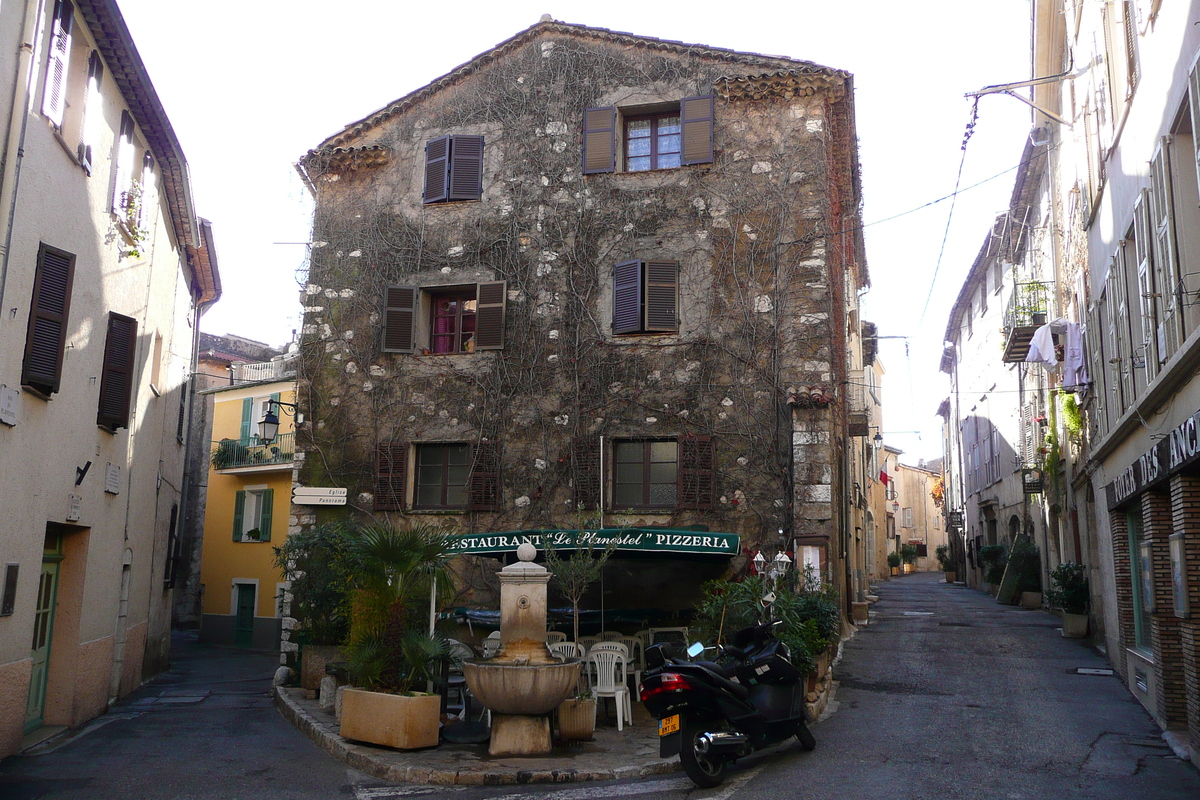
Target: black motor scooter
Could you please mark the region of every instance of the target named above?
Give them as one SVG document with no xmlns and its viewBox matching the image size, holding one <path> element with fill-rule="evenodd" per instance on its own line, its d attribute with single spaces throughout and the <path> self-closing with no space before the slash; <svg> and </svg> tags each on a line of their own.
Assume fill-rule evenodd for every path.
<svg viewBox="0 0 1200 800">
<path fill-rule="evenodd" d="M 795 736 L 803 750 L 812 750 L 817 742 L 807 727 L 804 676 L 790 663 L 787 645 L 777 640 L 772 631 L 777 622 L 767 622 L 737 632 L 731 646 L 717 647 L 719 662 L 676 658 L 665 643 L 646 648 L 647 669 L 639 689 L 640 699 L 650 713 L 660 721 L 660 758 L 679 756 L 686 775 L 701 788 L 715 787 L 723 781 L 728 765 L 738 758 Z M 687 649 L 690 658 L 698 656 L 706 649 L 697 642 Z"/>
</svg>

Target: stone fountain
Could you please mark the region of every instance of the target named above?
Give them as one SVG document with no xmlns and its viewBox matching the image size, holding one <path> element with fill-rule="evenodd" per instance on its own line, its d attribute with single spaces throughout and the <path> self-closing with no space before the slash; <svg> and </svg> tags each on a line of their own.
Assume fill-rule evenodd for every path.
<svg viewBox="0 0 1200 800">
<path fill-rule="evenodd" d="M 501 645 L 493 658 L 465 660 L 463 667 L 465 680 L 473 695 L 492 712 L 492 732 L 488 753 L 499 756 L 548 754 L 551 750 L 550 713 L 573 692 L 580 674 L 580 659 L 561 661 L 546 646 L 547 583 L 551 575 L 543 566 L 533 563 L 538 550 L 526 542 L 517 549 L 518 562 L 500 570 Z"/>
</svg>

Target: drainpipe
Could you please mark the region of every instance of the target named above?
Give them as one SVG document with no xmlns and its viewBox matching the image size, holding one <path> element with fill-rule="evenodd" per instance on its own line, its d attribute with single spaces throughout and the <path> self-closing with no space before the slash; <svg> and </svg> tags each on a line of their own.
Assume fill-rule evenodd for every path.
<svg viewBox="0 0 1200 800">
<path fill-rule="evenodd" d="M 34 80 L 36 42 L 40 32 L 39 20 L 43 17 L 44 0 L 27 0 L 21 40 L 17 54 L 17 67 L 13 80 L 11 114 L 5 143 L 3 175 L 0 179 L 0 213 L 3 219 L 4 230 L 0 242 L 0 307 L 3 306 L 16 207 L 16 197 L 25 136 L 29 114 L 30 95 Z"/>
</svg>

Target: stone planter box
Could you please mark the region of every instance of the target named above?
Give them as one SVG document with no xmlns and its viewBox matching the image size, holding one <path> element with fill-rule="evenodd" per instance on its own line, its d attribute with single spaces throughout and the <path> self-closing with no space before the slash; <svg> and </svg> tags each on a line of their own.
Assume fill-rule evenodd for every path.
<svg viewBox="0 0 1200 800">
<path fill-rule="evenodd" d="M 310 690 L 316 690 L 320 688 L 321 681 L 326 675 L 325 669 L 327 664 L 341 659 L 341 652 L 339 646 L 317 645 L 303 645 L 301 652 L 301 687 Z"/>
<path fill-rule="evenodd" d="M 374 692 L 361 689 L 345 689 L 342 699 L 340 734 L 343 738 L 400 749 L 416 749 L 437 746 L 439 738 L 440 706 L 441 699 L 438 695 L 408 696 Z"/>
<path fill-rule="evenodd" d="M 596 704 L 595 699 L 567 699 L 560 704 L 557 710 L 558 718 L 559 738 L 563 741 L 589 741 L 593 739 L 595 726 Z"/>
<path fill-rule="evenodd" d="M 1084 614 L 1071 614 L 1063 612 L 1062 617 L 1062 636 L 1065 638 L 1086 638 L 1088 629 L 1088 615 Z"/>
<path fill-rule="evenodd" d="M 948 584 L 953 584 L 956 580 L 956 572 L 952 571 L 944 571 L 945 582 Z"/>
<path fill-rule="evenodd" d="M 869 603 L 865 602 L 852 602 L 851 604 L 853 621 L 856 625 L 867 624 L 869 617 Z"/>
<path fill-rule="evenodd" d="M 893 576 L 900 576 L 900 567 L 890 567 L 890 574 Z"/>
<path fill-rule="evenodd" d="M 1019 601 L 1019 607 L 1032 610 L 1040 609 L 1042 606 L 1042 592 L 1022 592 Z"/>
</svg>

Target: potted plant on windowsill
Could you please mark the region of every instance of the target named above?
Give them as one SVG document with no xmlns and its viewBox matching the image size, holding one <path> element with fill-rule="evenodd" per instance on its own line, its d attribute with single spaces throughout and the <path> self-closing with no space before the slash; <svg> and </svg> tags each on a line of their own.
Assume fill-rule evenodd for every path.
<svg viewBox="0 0 1200 800">
<path fill-rule="evenodd" d="M 897 552 L 892 552 L 887 555 L 887 562 L 889 566 L 891 576 L 897 576 L 900 574 L 900 567 L 902 562 L 900 554 Z"/>
<path fill-rule="evenodd" d="M 348 547 L 352 591 L 350 637 L 346 652 L 353 688 L 343 694 L 340 734 L 345 738 L 402 749 L 413 749 L 437 746 L 439 733 L 440 696 L 418 690 L 436 677 L 441 662 L 451 656 L 446 642 L 427 633 L 423 603 L 429 597 L 431 581 L 444 571 L 449 543 L 441 530 L 425 525 L 403 528 L 377 523 L 356 531 Z M 448 580 L 441 580 L 438 585 L 447 586 Z"/>
<path fill-rule="evenodd" d="M 950 584 L 954 583 L 956 579 L 955 564 L 951 554 L 949 545 L 944 544 L 936 546 L 935 553 L 936 557 L 944 573 L 946 583 Z"/>
<path fill-rule="evenodd" d="M 1084 638 L 1087 634 L 1088 622 L 1089 586 L 1084 565 L 1071 562 L 1064 562 L 1054 569 L 1050 575 L 1052 586 L 1050 597 L 1051 604 L 1061 609 L 1063 622 L 1062 635 L 1067 638 Z"/>
</svg>

